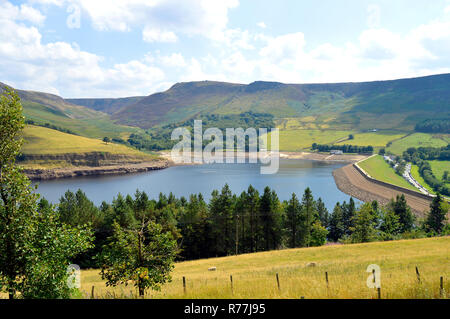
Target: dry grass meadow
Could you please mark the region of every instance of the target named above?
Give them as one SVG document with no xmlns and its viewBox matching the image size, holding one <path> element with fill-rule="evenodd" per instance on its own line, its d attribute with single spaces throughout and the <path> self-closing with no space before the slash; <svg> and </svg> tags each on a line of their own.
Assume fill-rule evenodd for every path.
<svg viewBox="0 0 450 319">
<path fill-rule="evenodd" d="M 309 299 L 331 298 L 346 299 L 351 298 L 366 299 L 377 298 L 377 290 L 367 288 L 366 282 L 370 273 L 365 271 L 370 264 L 378 264 L 381 268 L 381 298 L 414 299 L 449 298 L 450 281 L 450 237 L 346 245 L 333 245 L 311 248 L 291 249 L 177 263 L 173 272 L 173 281 L 163 286 L 161 292 L 149 292 L 145 298 L 226 298 L 284 298 L 297 299 L 303 297 Z M 91 298 L 92 289 L 94 285 L 94 298 L 137 298 L 135 289 L 132 285 L 107 288 L 99 275 L 99 270 L 83 270 L 82 275 L 82 293 L 85 298 Z M 440 276 L 443 276 L 444 290 L 440 289 Z M 186 280 L 186 293 L 183 288 L 183 276 Z M 278 289 L 276 273 L 279 277 L 280 288 Z M 416 266 L 420 275 L 420 284 L 417 277 Z M 207 271 L 211 267 L 216 267 L 217 271 Z M 328 287 L 325 273 L 328 273 Z M 231 286 L 230 275 L 234 280 Z"/>
</svg>

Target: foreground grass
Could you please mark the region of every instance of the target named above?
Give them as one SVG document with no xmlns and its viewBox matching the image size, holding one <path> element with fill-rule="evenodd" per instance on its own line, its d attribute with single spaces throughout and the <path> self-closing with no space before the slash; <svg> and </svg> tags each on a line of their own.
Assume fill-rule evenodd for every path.
<svg viewBox="0 0 450 319">
<path fill-rule="evenodd" d="M 132 148 L 123 145 L 111 143 L 106 144 L 99 139 L 93 139 L 65 133 L 47 128 L 29 125 L 24 130 L 24 138 L 25 142 L 22 148 L 22 152 L 25 154 L 66 154 L 75 153 L 79 154 L 93 152 L 103 152 L 113 154 L 118 154 L 147 157 L 148 155 Z"/>
<path fill-rule="evenodd" d="M 408 183 L 403 177 L 399 176 L 391 166 L 386 162 L 382 156 L 377 155 L 370 158 L 359 163 L 358 164 L 361 168 L 365 170 L 370 176 L 378 180 L 395 185 L 413 190 L 418 191 L 415 187 Z"/>
<path fill-rule="evenodd" d="M 450 251 L 450 237 L 346 245 L 336 245 L 310 248 L 292 249 L 176 263 L 172 282 L 164 285 L 161 292 L 151 292 L 146 298 L 301 298 L 376 298 L 376 291 L 365 286 L 368 275 L 366 271 L 368 265 L 377 263 L 381 268 L 381 290 L 382 298 L 440 298 L 439 279 L 444 276 L 444 297 L 449 299 Z M 122 286 L 114 288 L 107 288 L 99 275 L 99 270 L 84 270 L 82 274 L 82 290 L 85 297 L 90 297 L 93 285 L 95 298 L 127 298 L 136 297 L 136 290 L 131 286 Z M 419 269 L 421 282 L 419 285 L 415 271 L 416 265 Z M 183 293 L 182 276 L 186 278 L 186 294 Z M 277 272 L 280 280 L 280 291 L 277 287 L 276 276 Z M 325 271 L 329 277 L 328 289 L 325 279 Z M 233 275 L 233 291 L 231 290 L 230 275 Z M 207 271 L 212 266 L 217 267 L 217 271 Z M 313 268 L 307 265 L 312 262 L 317 263 Z"/>
</svg>

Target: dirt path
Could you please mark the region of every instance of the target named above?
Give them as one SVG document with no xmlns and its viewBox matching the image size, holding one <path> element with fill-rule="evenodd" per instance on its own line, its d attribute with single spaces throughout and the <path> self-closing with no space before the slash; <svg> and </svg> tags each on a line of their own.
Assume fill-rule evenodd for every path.
<svg viewBox="0 0 450 319">
<path fill-rule="evenodd" d="M 383 205 L 387 204 L 391 198 L 394 198 L 398 195 L 404 194 L 408 204 L 416 215 L 422 218 L 428 210 L 432 199 L 429 200 L 419 196 L 415 196 L 411 194 L 405 193 L 387 186 L 380 185 L 370 181 L 364 177 L 362 175 L 353 165 L 348 165 L 334 171 L 333 175 L 338 188 L 345 193 L 366 202 L 376 200 Z"/>
</svg>

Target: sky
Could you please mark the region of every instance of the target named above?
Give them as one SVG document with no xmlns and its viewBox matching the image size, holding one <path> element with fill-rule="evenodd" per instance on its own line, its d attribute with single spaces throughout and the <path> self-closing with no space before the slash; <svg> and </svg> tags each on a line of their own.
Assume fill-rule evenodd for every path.
<svg viewBox="0 0 450 319">
<path fill-rule="evenodd" d="M 210 80 L 238 83 L 250 83 L 258 80 L 291 83 L 314 83 L 385 80 L 445 73 L 450 73 L 450 0 L 246 0 L 35 0 L 13 1 L 0 0 L 0 81 L 16 88 L 54 93 L 66 98 L 115 97 L 146 95 L 165 90 L 178 82 Z"/>
</svg>

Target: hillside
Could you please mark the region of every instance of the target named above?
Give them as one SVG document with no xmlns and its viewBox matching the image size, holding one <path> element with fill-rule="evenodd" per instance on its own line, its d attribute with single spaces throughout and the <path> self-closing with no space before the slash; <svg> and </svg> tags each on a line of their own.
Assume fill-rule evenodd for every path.
<svg viewBox="0 0 450 319">
<path fill-rule="evenodd" d="M 109 114 L 112 114 L 118 111 L 122 108 L 135 103 L 144 98 L 144 96 L 136 96 L 138 97 L 115 98 L 98 98 L 88 99 L 84 98 L 78 99 L 65 99 L 65 101 L 78 105 L 84 106 L 91 109 Z"/>
<path fill-rule="evenodd" d="M 374 128 L 412 131 L 415 124 L 424 119 L 450 117 L 450 74 L 444 74 L 418 78 L 371 82 L 324 84 L 286 84 L 275 82 L 254 82 L 248 85 L 208 81 L 181 83 L 176 84 L 167 91 L 153 94 L 121 109 L 112 116 L 118 123 L 148 128 L 158 124 L 174 123 L 207 114 L 237 114 L 248 111 L 273 114 L 277 119 L 294 118 L 307 119 L 319 128 L 368 130 Z"/>
<path fill-rule="evenodd" d="M 50 168 L 75 166 L 84 165 L 90 166 L 109 165 L 120 163 L 137 163 L 156 159 L 156 156 L 150 155 L 124 145 L 109 143 L 107 144 L 98 139 L 93 139 L 65 133 L 55 130 L 37 126 L 28 125 L 23 132 L 24 143 L 22 147 L 22 154 L 19 162 L 23 167 L 36 169 L 43 168 Z"/>
<path fill-rule="evenodd" d="M 366 284 L 369 273 L 365 271 L 370 264 L 378 264 L 381 269 L 381 298 L 439 298 L 439 277 L 444 276 L 444 286 L 448 299 L 450 267 L 449 259 L 450 253 L 450 237 L 435 238 L 346 245 L 334 245 L 310 248 L 291 249 L 176 263 L 172 282 L 164 285 L 161 292 L 152 292 L 147 298 L 289 298 L 299 299 L 303 295 L 306 299 L 319 298 L 376 298 L 377 294 L 376 289 L 369 289 Z M 94 285 L 96 298 L 108 298 L 108 292 L 111 298 L 113 293 L 118 298 L 128 298 L 136 293 L 131 285 L 108 288 L 101 279 L 98 270 L 82 270 L 81 288 L 89 297 Z M 415 269 L 416 265 L 420 272 L 422 284 L 418 284 Z M 182 277 L 186 277 L 186 294 L 183 293 Z M 277 288 L 276 274 L 279 275 L 280 289 Z M 230 275 L 233 275 L 233 291 L 230 285 Z M 328 273 L 329 284 L 327 289 L 325 272 Z M 216 267 L 217 271 L 207 271 L 211 267 Z M 316 266 L 307 266 L 313 262 Z"/>
<path fill-rule="evenodd" d="M 106 136 L 126 139 L 132 133 L 136 133 L 141 130 L 137 128 L 117 124 L 112 120 L 108 114 L 91 109 L 87 107 L 71 103 L 56 95 L 47 93 L 31 91 L 19 90 L 15 89 L 21 99 L 24 115 L 28 121 L 32 121 L 38 125 L 50 124 L 90 138 L 102 138 Z M 0 82 L 0 94 L 6 85 Z"/>
</svg>

